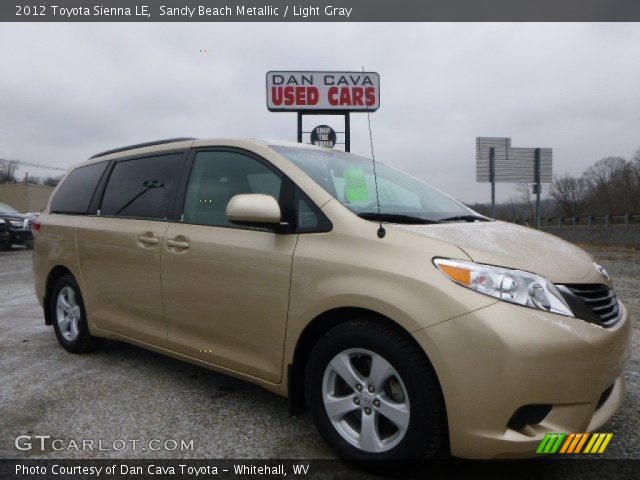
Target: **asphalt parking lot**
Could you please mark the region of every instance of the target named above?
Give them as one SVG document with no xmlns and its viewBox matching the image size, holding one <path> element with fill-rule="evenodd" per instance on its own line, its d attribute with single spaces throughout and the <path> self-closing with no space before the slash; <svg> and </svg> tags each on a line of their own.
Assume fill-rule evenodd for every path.
<svg viewBox="0 0 640 480">
<path fill-rule="evenodd" d="M 294 418 L 289 417 L 287 401 L 256 386 L 119 342 L 108 341 L 96 352 L 85 355 L 72 355 L 57 345 L 52 328 L 44 325 L 43 315 L 33 292 L 31 268 L 31 253 L 23 249 L 0 253 L 0 458 L 331 458 L 333 454 L 320 439 L 308 415 Z M 634 326 L 632 359 L 626 370 L 628 392 L 622 409 L 602 431 L 614 432 L 614 436 L 606 453 L 606 458 L 640 458 L 640 297 L 640 250 L 590 249 L 594 255 L 613 275 L 618 293 L 630 312 Z M 133 450 L 129 445 L 123 450 L 84 451 L 51 449 L 19 451 L 14 447 L 14 438 L 21 434 L 42 435 L 65 439 L 103 439 L 109 447 L 115 439 L 138 439 L 143 446 L 150 440 L 193 440 L 193 448 L 188 450 Z"/>
</svg>

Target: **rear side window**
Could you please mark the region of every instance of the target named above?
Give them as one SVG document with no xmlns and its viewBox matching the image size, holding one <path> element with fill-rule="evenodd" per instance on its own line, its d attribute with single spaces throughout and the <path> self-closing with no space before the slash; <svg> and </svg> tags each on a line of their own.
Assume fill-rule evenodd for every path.
<svg viewBox="0 0 640 480">
<path fill-rule="evenodd" d="M 51 202 L 50 209 L 52 213 L 81 214 L 86 214 L 98 183 L 109 162 L 105 161 L 77 168 L 70 172 L 58 189 Z"/>
<path fill-rule="evenodd" d="M 171 193 L 180 175 L 184 158 L 184 154 L 171 154 L 121 161 L 115 164 L 106 186 L 100 210 L 102 215 L 160 219 L 167 218 Z"/>
</svg>

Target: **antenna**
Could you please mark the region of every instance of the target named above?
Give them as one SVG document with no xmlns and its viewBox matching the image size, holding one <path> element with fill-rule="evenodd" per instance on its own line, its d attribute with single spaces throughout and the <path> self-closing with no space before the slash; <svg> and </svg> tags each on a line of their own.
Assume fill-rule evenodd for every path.
<svg viewBox="0 0 640 480">
<path fill-rule="evenodd" d="M 377 231 L 377 236 L 381 239 L 385 237 L 386 231 L 382 224 L 382 220 L 381 213 L 379 197 L 377 177 L 376 166 L 374 151 L 370 118 L 370 113 L 371 112 L 367 111 L 367 117 L 369 133 L 370 141 L 370 145 L 372 160 L 373 168 L 376 199 L 379 227 Z M 365 72 L 364 65 L 362 68 L 363 73 Z"/>
</svg>

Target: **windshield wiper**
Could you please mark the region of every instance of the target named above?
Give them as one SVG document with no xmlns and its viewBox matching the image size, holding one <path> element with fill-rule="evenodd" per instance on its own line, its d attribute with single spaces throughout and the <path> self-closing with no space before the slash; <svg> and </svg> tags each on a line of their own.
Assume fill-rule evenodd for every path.
<svg viewBox="0 0 640 480">
<path fill-rule="evenodd" d="M 379 214 L 374 212 L 366 212 L 364 213 L 359 213 L 358 216 L 364 219 L 371 220 L 377 220 L 389 222 L 393 223 L 408 224 L 435 224 L 440 222 L 435 220 L 427 219 L 420 217 L 402 214 L 397 214 L 383 213 Z"/>
<path fill-rule="evenodd" d="M 465 221 L 469 222 L 478 221 L 490 221 L 490 219 L 479 215 L 473 215 L 469 214 L 471 215 L 461 215 L 440 219 L 440 222 L 455 221 Z"/>
</svg>

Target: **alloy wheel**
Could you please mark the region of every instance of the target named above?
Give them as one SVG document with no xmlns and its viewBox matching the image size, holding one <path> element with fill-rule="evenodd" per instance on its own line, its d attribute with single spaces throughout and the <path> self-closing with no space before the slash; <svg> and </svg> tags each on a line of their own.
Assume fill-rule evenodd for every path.
<svg viewBox="0 0 640 480">
<path fill-rule="evenodd" d="M 60 332 L 66 341 L 72 342 L 78 337 L 80 329 L 81 312 L 80 307 L 76 299 L 76 294 L 72 287 L 66 286 L 59 291 L 56 306 L 56 319 Z"/>
<path fill-rule="evenodd" d="M 337 432 L 350 444 L 366 452 L 375 453 L 385 452 L 395 447 L 404 437 L 410 423 L 410 405 L 407 390 L 400 376 L 390 363 L 380 355 L 372 351 L 364 349 L 349 349 L 339 353 L 330 361 L 325 370 L 322 386 L 322 396 L 326 413 Z"/>
</svg>

